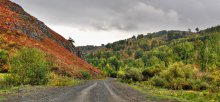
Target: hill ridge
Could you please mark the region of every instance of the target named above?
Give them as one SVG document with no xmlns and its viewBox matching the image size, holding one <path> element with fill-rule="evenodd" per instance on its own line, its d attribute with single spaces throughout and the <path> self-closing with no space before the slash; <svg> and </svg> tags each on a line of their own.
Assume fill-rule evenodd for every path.
<svg viewBox="0 0 220 102">
<path fill-rule="evenodd" d="M 5 42 L 3 43 L 15 43 L 13 48 L 19 48 L 23 46 L 34 47 L 40 48 L 42 50 L 54 56 L 58 59 L 59 69 L 59 70 L 63 70 L 71 74 L 72 75 L 80 76 L 79 70 L 85 70 L 90 72 L 93 76 L 102 72 L 91 65 L 79 58 L 74 54 L 75 49 L 73 44 L 57 33 L 45 25 L 45 24 L 29 14 L 23 10 L 23 8 L 17 4 L 12 2 L 8 0 L 0 0 L 0 31 L 0 35 L 4 38 Z"/>
</svg>

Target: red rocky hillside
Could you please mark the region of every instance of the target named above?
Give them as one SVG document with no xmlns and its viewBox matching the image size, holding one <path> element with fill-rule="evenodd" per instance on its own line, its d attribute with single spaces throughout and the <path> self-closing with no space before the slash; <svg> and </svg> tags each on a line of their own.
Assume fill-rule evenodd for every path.
<svg viewBox="0 0 220 102">
<path fill-rule="evenodd" d="M 89 71 L 93 76 L 97 75 L 101 73 L 100 70 L 97 69 L 92 66 L 79 58 L 75 55 L 74 54 L 74 47 L 71 42 L 70 42 L 57 33 L 52 30 L 48 27 L 42 22 L 37 19 L 24 11 L 20 6 L 8 0 L 0 0 L 0 36 L 3 38 L 4 42 L 0 45 L 0 49 L 1 47 L 8 48 L 12 53 L 14 49 L 18 49 L 24 46 L 30 47 L 34 47 L 38 48 L 42 50 L 55 59 L 55 63 L 57 64 L 58 68 L 53 69 L 58 73 L 67 73 L 70 75 L 76 76 L 80 77 L 81 75 L 79 72 L 82 70 Z"/>
</svg>

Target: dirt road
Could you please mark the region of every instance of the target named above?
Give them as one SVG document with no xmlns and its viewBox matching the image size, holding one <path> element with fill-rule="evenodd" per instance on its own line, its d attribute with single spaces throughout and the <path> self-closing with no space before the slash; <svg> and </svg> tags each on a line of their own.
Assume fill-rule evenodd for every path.
<svg viewBox="0 0 220 102">
<path fill-rule="evenodd" d="M 41 89 L 33 91 L 29 94 L 22 92 L 18 95 L 10 98 L 5 102 L 145 102 L 146 100 L 144 96 L 139 92 L 125 85 L 118 82 L 113 79 L 107 79 L 109 80 L 104 80 L 90 81 L 77 86 L 71 87 L 53 88 L 49 88 Z"/>
</svg>

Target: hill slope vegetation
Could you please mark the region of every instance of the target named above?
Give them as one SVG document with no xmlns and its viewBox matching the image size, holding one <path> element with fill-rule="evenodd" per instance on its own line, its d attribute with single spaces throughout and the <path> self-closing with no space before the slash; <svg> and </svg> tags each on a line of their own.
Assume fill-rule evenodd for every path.
<svg viewBox="0 0 220 102">
<path fill-rule="evenodd" d="M 75 49 L 73 44 L 52 30 L 43 23 L 23 10 L 20 6 L 8 0 L 0 0 L 0 47 L 2 55 L 6 55 L 6 57 L 8 57 L 12 56 L 15 52 L 23 47 L 28 47 L 32 48 L 34 47 L 41 50 L 48 55 L 47 59 L 48 59 L 54 63 L 55 63 L 54 71 L 60 74 L 67 74 L 71 76 L 82 77 L 81 71 L 85 71 L 89 73 L 94 77 L 102 72 L 79 58 L 74 54 Z M 0 68 L 1 72 L 7 72 L 10 66 L 7 64 L 7 60 L 3 60 L 6 62 L 0 62 L 0 66 L 5 66 Z"/>
</svg>

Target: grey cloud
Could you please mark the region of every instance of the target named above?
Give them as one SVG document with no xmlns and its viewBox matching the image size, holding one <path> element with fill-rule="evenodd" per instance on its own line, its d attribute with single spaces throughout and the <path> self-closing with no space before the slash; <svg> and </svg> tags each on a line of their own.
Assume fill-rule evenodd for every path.
<svg viewBox="0 0 220 102">
<path fill-rule="evenodd" d="M 115 30 L 130 31 L 134 32 L 137 31 L 141 31 L 169 29 L 184 29 L 196 27 L 207 27 L 220 24 L 220 12 L 219 14 L 220 6 L 220 0 L 18 0 L 12 0 L 23 6 L 27 11 L 35 16 L 41 20 L 51 25 L 62 25 L 82 28 L 86 29 L 101 30 L 109 31 L 107 30 Z"/>
</svg>

